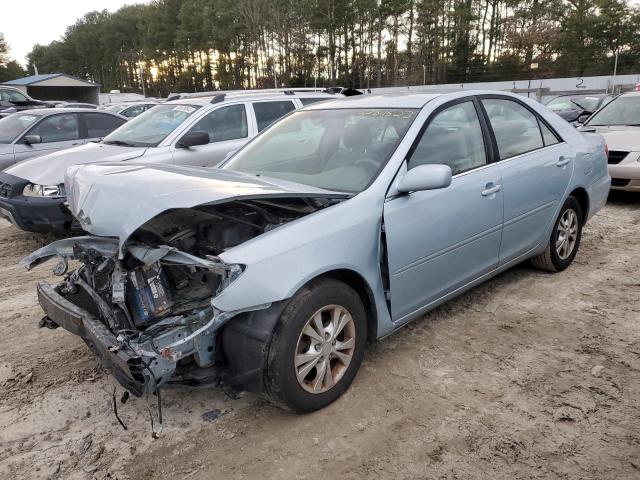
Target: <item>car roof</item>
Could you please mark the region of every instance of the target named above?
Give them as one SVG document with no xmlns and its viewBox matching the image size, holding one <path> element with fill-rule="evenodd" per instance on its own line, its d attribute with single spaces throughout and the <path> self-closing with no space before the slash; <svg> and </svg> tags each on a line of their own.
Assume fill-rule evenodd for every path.
<svg viewBox="0 0 640 480">
<path fill-rule="evenodd" d="M 622 94 L 621 96 L 629 97 L 630 96 L 640 96 L 640 91 L 632 91 Z"/>
<path fill-rule="evenodd" d="M 198 96 L 182 98 L 168 101 L 171 104 L 177 104 L 198 105 L 202 106 L 214 103 L 221 103 L 234 101 L 257 100 L 289 100 L 295 98 L 325 98 L 330 99 L 345 98 L 342 94 L 336 94 L 326 93 L 315 91 L 303 92 L 305 91 L 277 92 L 241 91 L 237 91 L 227 92 L 221 91 L 219 92 L 213 92 L 209 95 Z"/>
<path fill-rule="evenodd" d="M 107 112 L 103 110 L 80 108 L 42 108 L 40 109 L 35 109 L 25 110 L 15 113 L 24 114 L 34 115 L 41 116 L 46 116 L 58 113 L 96 113 L 109 115 L 116 116 L 120 118 L 127 118 L 120 115 L 111 112 Z"/>
<path fill-rule="evenodd" d="M 318 110 L 338 108 L 421 108 L 430 101 L 444 94 L 442 93 L 414 93 L 409 92 L 405 93 L 369 94 L 347 97 L 325 102 L 317 103 L 306 107 L 306 110 Z M 470 94 L 473 92 L 465 92 Z"/>
<path fill-rule="evenodd" d="M 559 99 L 557 98 L 572 97 L 595 97 L 599 98 L 613 95 L 615 94 L 609 93 L 575 93 L 573 94 L 565 94 L 559 95 L 553 98 L 552 100 Z"/>
<path fill-rule="evenodd" d="M 162 102 L 148 100 L 150 101 L 137 101 L 121 102 L 117 102 L 106 104 L 101 105 L 102 107 L 107 108 L 115 106 L 120 106 L 125 107 L 141 105 L 154 105 L 159 104 Z"/>
</svg>

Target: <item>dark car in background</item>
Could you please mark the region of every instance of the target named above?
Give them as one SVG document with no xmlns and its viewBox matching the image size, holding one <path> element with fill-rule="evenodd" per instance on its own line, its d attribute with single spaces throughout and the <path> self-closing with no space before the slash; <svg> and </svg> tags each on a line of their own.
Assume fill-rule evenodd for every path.
<svg viewBox="0 0 640 480">
<path fill-rule="evenodd" d="M 0 86 L 0 118 L 19 111 L 33 109 L 50 108 L 52 105 L 47 102 L 34 99 L 27 95 L 17 88 L 6 86 Z"/>
<path fill-rule="evenodd" d="M 581 94 L 579 95 L 563 95 L 555 98 L 545 105 L 570 123 L 583 123 L 589 116 L 616 97 L 612 94 Z"/>
</svg>

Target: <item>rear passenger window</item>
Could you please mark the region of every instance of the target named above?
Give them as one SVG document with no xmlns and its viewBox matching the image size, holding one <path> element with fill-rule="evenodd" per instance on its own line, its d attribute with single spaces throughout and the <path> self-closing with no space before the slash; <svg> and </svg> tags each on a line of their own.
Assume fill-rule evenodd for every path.
<svg viewBox="0 0 640 480">
<path fill-rule="evenodd" d="M 86 138 L 101 138 L 106 136 L 126 122 L 125 120 L 107 114 L 91 113 L 84 114 L 79 114 L 83 117 L 87 131 Z"/>
<path fill-rule="evenodd" d="M 553 145 L 559 143 L 559 141 L 555 134 L 541 121 L 539 121 L 540 127 L 542 134 L 544 145 L 547 146 Z"/>
<path fill-rule="evenodd" d="M 467 101 L 450 107 L 438 113 L 425 130 L 408 162 L 409 169 L 426 164 L 442 164 L 449 165 L 454 175 L 486 164 L 486 157 L 483 134 L 475 107 L 472 101 Z"/>
<path fill-rule="evenodd" d="M 189 132 L 206 132 L 209 136 L 209 143 L 219 142 L 244 138 L 248 136 L 247 122 L 245 106 L 242 104 L 238 104 L 219 108 L 212 111 L 206 115 L 191 128 Z"/>
<path fill-rule="evenodd" d="M 502 160 L 538 149 L 544 146 L 543 140 L 536 115 L 515 101 L 503 99 L 483 99 L 482 102 L 486 110 L 495 135 L 501 161 Z"/>
<path fill-rule="evenodd" d="M 295 109 L 293 102 L 289 101 L 272 101 L 270 102 L 260 102 L 252 104 L 255 114 L 259 133 L 275 121 Z"/>
<path fill-rule="evenodd" d="M 50 116 L 46 118 L 32 129 L 28 134 L 31 135 L 40 135 L 42 143 L 49 143 L 76 140 L 80 138 L 78 119 L 76 114 L 61 114 Z"/>
</svg>

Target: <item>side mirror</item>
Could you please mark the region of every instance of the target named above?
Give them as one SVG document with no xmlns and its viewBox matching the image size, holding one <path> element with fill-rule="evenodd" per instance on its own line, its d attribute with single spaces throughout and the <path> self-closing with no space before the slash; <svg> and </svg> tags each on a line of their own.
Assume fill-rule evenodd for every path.
<svg viewBox="0 0 640 480">
<path fill-rule="evenodd" d="M 189 132 L 182 137 L 176 144 L 176 148 L 189 148 L 195 146 L 208 144 L 210 141 L 209 134 L 205 132 L 197 131 Z"/>
<path fill-rule="evenodd" d="M 37 135 L 26 135 L 23 139 L 23 143 L 27 145 L 31 145 L 43 143 L 42 142 L 41 136 Z"/>
<path fill-rule="evenodd" d="M 595 127 L 584 125 L 580 125 L 575 128 L 580 132 L 585 133 L 596 133 L 597 131 Z"/>
<path fill-rule="evenodd" d="M 585 112 L 578 117 L 577 122 L 581 124 L 585 123 L 589 118 L 591 115 L 591 113 L 587 112 Z"/>
<path fill-rule="evenodd" d="M 421 165 L 408 170 L 404 176 L 399 181 L 397 188 L 400 193 L 407 193 L 428 190 L 440 189 L 448 187 L 451 183 L 452 177 L 452 173 L 451 169 L 448 165 L 438 164 L 429 164 L 427 165 Z"/>
</svg>

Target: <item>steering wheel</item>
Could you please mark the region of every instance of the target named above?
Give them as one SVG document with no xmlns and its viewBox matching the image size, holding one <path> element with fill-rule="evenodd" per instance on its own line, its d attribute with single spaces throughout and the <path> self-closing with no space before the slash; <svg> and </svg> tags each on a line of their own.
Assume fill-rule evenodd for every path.
<svg viewBox="0 0 640 480">
<path fill-rule="evenodd" d="M 356 161 L 355 166 L 360 167 L 367 171 L 372 175 L 376 173 L 380 167 L 380 163 L 372 158 L 368 157 L 360 159 Z"/>
</svg>

